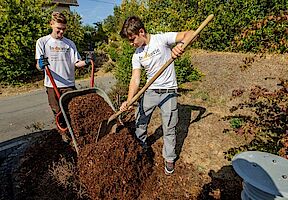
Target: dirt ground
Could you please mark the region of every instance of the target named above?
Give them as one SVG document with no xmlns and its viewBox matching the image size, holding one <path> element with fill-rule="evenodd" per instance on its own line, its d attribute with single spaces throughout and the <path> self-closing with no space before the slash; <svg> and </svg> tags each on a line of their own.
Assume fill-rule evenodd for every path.
<svg viewBox="0 0 288 200">
<path fill-rule="evenodd" d="M 288 79 L 288 55 L 267 55 L 263 57 L 258 55 L 199 51 L 194 51 L 191 53 L 193 66 L 198 68 L 205 75 L 201 81 L 183 84 L 180 88 L 178 101 L 179 105 L 179 122 L 177 126 L 177 154 L 180 156 L 176 163 L 175 172 L 172 176 L 166 176 L 163 169 L 164 167 L 162 155 L 162 134 L 159 110 L 154 113 L 148 131 L 150 143 L 152 144 L 154 164 L 152 173 L 147 180 L 150 184 L 144 184 L 143 189 L 138 198 L 141 199 L 240 199 L 240 193 L 242 189 L 241 178 L 236 175 L 231 165 L 231 162 L 224 158 L 224 152 L 230 148 L 239 146 L 245 142 L 243 136 L 234 134 L 229 132 L 222 132 L 226 128 L 230 128 L 228 123 L 221 118 L 230 115 L 229 109 L 233 106 L 243 101 L 247 96 L 250 89 L 256 85 L 262 86 L 270 90 L 277 89 L 278 78 Z M 77 183 L 75 187 L 77 195 L 74 194 L 75 199 L 89 199 L 83 191 L 81 184 Z M 232 92 L 239 89 L 244 91 L 243 96 L 232 98 Z M 52 164 L 58 162 L 54 160 Z"/>
</svg>

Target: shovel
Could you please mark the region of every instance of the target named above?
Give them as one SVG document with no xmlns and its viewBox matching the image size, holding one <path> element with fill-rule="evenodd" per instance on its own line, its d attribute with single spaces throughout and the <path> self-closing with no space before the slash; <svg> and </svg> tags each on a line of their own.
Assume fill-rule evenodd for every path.
<svg viewBox="0 0 288 200">
<path fill-rule="evenodd" d="M 171 57 L 160 69 L 144 86 L 127 104 L 127 107 L 129 107 L 139 99 L 139 98 L 148 88 L 162 73 L 162 72 L 176 59 Z M 98 135 L 101 134 L 105 133 L 110 132 L 110 130 L 113 126 L 116 123 L 113 123 L 114 121 L 123 111 L 121 111 L 121 110 L 110 116 L 110 118 L 101 122 L 100 127 L 98 130 Z M 198 28 L 188 39 L 182 46 L 183 49 L 185 49 L 190 43 L 196 39 L 196 37 L 213 18 L 214 17 L 213 13 L 206 18 Z"/>
</svg>

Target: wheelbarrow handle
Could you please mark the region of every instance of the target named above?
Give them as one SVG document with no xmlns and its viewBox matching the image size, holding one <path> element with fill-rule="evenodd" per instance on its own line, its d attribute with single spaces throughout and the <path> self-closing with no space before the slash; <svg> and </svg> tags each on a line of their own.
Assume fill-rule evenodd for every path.
<svg viewBox="0 0 288 200">
<path fill-rule="evenodd" d="M 48 76 L 52 84 L 54 90 L 58 99 L 59 102 L 60 97 L 60 93 L 58 89 L 54 79 L 48 66 L 45 66 L 45 69 L 46 73 Z M 56 119 L 55 117 L 56 122 L 56 126 L 58 127 L 60 131 L 65 132 L 67 129 L 67 127 L 61 127 L 60 123 L 59 123 L 61 115 L 63 115 L 61 111 L 60 112 L 56 114 Z"/>
<path fill-rule="evenodd" d="M 90 87 L 93 88 L 94 86 L 94 74 L 95 70 L 94 61 L 91 59 L 90 63 L 91 61 L 91 74 L 90 83 Z"/>
<path fill-rule="evenodd" d="M 60 93 L 55 82 L 50 70 L 48 66 L 45 66 L 45 69 L 46 73 L 48 76 L 52 84 L 54 90 L 57 96 L 58 100 L 60 99 Z"/>
<path fill-rule="evenodd" d="M 144 86 L 127 104 L 127 107 L 131 106 L 134 102 L 135 103 L 138 99 L 148 88 L 162 73 L 175 59 L 176 58 L 171 57 L 160 69 Z M 197 29 L 197 30 L 193 32 L 189 38 L 185 42 L 182 47 L 184 49 L 189 45 L 211 20 L 213 19 L 214 15 L 212 14 L 208 16 Z M 123 111 L 120 110 L 114 114 L 108 119 L 108 123 L 113 120 L 117 118 Z"/>
</svg>

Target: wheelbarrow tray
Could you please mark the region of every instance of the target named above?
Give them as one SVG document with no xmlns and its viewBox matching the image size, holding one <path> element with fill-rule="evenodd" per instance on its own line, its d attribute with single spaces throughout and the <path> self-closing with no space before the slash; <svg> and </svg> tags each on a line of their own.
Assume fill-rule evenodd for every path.
<svg viewBox="0 0 288 200">
<path fill-rule="evenodd" d="M 78 155 L 78 148 L 77 143 L 75 139 L 73 130 L 71 126 L 71 119 L 68 110 L 68 105 L 71 100 L 75 97 L 81 96 L 93 93 L 95 93 L 102 97 L 108 104 L 113 110 L 115 113 L 115 109 L 110 99 L 106 93 L 101 89 L 99 88 L 94 87 L 92 88 L 88 88 L 75 90 L 67 92 L 62 95 L 61 96 L 59 100 L 59 104 L 68 129 L 70 134 L 75 148 Z"/>
</svg>

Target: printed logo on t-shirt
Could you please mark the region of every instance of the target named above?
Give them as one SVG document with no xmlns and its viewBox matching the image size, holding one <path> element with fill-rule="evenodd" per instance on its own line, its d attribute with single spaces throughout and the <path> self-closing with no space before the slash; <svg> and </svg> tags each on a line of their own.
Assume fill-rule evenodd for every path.
<svg viewBox="0 0 288 200">
<path fill-rule="evenodd" d="M 53 52 L 64 52 L 65 53 L 69 51 L 69 47 L 62 47 L 54 46 L 56 47 L 50 46 L 48 47 L 50 47 L 50 51 Z"/>
<path fill-rule="evenodd" d="M 64 46 L 59 46 L 55 45 L 57 46 L 49 46 L 50 50 L 50 61 L 54 62 L 59 61 L 65 61 L 67 59 L 65 55 L 70 52 L 70 47 Z"/>
<path fill-rule="evenodd" d="M 140 62 L 144 62 L 146 60 L 150 59 L 155 56 L 160 54 L 160 49 L 158 48 L 149 53 L 145 52 L 147 53 L 144 53 L 144 56 L 139 56 L 139 58 Z"/>
</svg>

